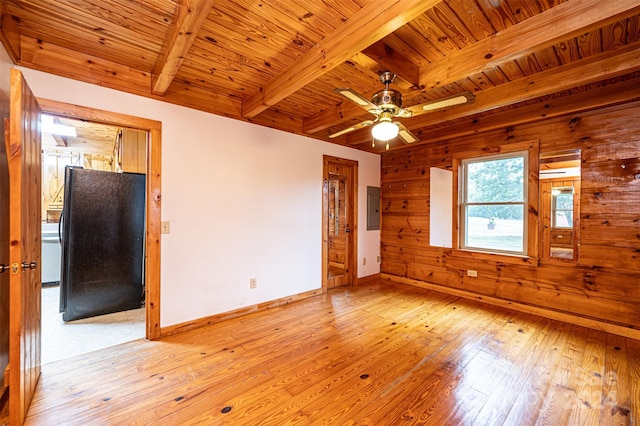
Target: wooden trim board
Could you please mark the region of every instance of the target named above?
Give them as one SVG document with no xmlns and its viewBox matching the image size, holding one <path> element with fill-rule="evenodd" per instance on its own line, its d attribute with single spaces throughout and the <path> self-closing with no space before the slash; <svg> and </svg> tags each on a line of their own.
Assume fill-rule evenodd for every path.
<svg viewBox="0 0 640 426">
<path fill-rule="evenodd" d="M 366 285 L 377 283 L 380 279 L 380 273 L 376 273 L 378 274 L 375 274 L 363 277 L 357 278 L 357 286 Z"/>
<path fill-rule="evenodd" d="M 161 328 L 161 336 L 164 337 L 177 334 L 209 325 L 254 313 L 263 311 L 292 303 L 324 293 L 321 288 L 309 291 L 249 306 L 213 315 Z"/>
<path fill-rule="evenodd" d="M 549 309 L 524 304 L 494 297 L 472 293 L 461 290 L 417 280 L 384 273 L 380 273 L 380 279 L 410 285 L 456 296 L 522 312 L 536 315 L 572 324 L 610 333 L 617 335 L 640 340 L 640 330 L 627 327 L 602 321 L 596 319 L 583 317 Z"/>
</svg>

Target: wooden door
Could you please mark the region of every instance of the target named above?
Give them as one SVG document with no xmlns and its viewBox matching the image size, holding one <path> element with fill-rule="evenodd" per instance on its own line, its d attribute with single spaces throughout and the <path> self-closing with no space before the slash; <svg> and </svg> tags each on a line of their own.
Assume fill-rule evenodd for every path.
<svg viewBox="0 0 640 426">
<path fill-rule="evenodd" d="M 357 162 L 337 158 L 324 156 L 323 210 L 323 290 L 355 283 L 357 265 L 356 258 L 357 212 L 356 208 L 357 180 Z"/>
<path fill-rule="evenodd" d="M 11 424 L 22 424 L 36 387 L 40 374 L 41 352 L 41 199 L 41 164 L 40 109 L 36 99 L 27 85 L 20 71 L 11 69 L 9 136 L 6 140 L 9 171 L 9 204 L 10 208 L 9 225 L 10 251 L 10 338 L 9 361 L 9 409 Z"/>
<path fill-rule="evenodd" d="M 0 390 L 0 409 L 2 409 L 2 404 L 6 401 L 5 396 L 6 387 L 4 378 L 5 370 L 8 365 L 9 357 L 9 269 L 9 247 L 9 180 L 7 160 L 5 148 L 5 140 L 3 136 L 0 148 Z M 6 118 L 5 129 L 8 129 L 8 120 Z"/>
</svg>

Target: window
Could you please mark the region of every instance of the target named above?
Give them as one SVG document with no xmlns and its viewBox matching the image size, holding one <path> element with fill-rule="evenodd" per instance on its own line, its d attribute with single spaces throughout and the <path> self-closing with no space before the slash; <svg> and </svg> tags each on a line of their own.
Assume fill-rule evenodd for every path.
<svg viewBox="0 0 640 426">
<path fill-rule="evenodd" d="M 527 255 L 527 213 L 528 191 L 527 185 L 528 167 L 528 151 L 518 151 L 504 154 L 463 159 L 461 163 L 460 176 L 460 248 L 481 251 L 521 255 Z"/>
<path fill-rule="evenodd" d="M 573 187 L 552 187 L 552 228 L 562 228 L 573 229 L 573 208 L 574 200 Z"/>
</svg>

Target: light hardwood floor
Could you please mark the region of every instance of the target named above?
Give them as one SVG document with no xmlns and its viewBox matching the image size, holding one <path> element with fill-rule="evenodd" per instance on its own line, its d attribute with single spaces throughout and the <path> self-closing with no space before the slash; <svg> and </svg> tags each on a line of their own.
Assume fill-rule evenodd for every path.
<svg viewBox="0 0 640 426">
<path fill-rule="evenodd" d="M 404 285 L 375 284 L 360 287 L 331 290 L 328 294 L 151 342 L 140 340 L 46 365 L 25 423 L 29 425 L 115 425 L 119 424 L 204 425 L 221 424 L 236 425 L 398 425 L 421 424 L 446 425 L 587 425 L 632 424 L 640 412 L 640 342 L 528 314 L 512 311 Z"/>
</svg>

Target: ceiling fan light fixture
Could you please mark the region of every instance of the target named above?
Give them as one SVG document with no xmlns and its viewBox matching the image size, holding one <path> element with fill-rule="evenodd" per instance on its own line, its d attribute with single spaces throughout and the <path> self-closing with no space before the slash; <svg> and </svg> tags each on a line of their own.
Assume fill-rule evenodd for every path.
<svg viewBox="0 0 640 426">
<path fill-rule="evenodd" d="M 455 96 L 450 98 L 441 100 L 426 104 L 422 108 L 423 110 L 428 111 L 456 105 L 463 104 L 469 101 L 468 97 L 464 95 Z"/>
<path fill-rule="evenodd" d="M 375 139 L 383 141 L 388 141 L 398 136 L 399 130 L 398 126 L 396 124 L 389 121 L 382 121 L 374 126 L 372 129 L 372 134 Z"/>
</svg>

